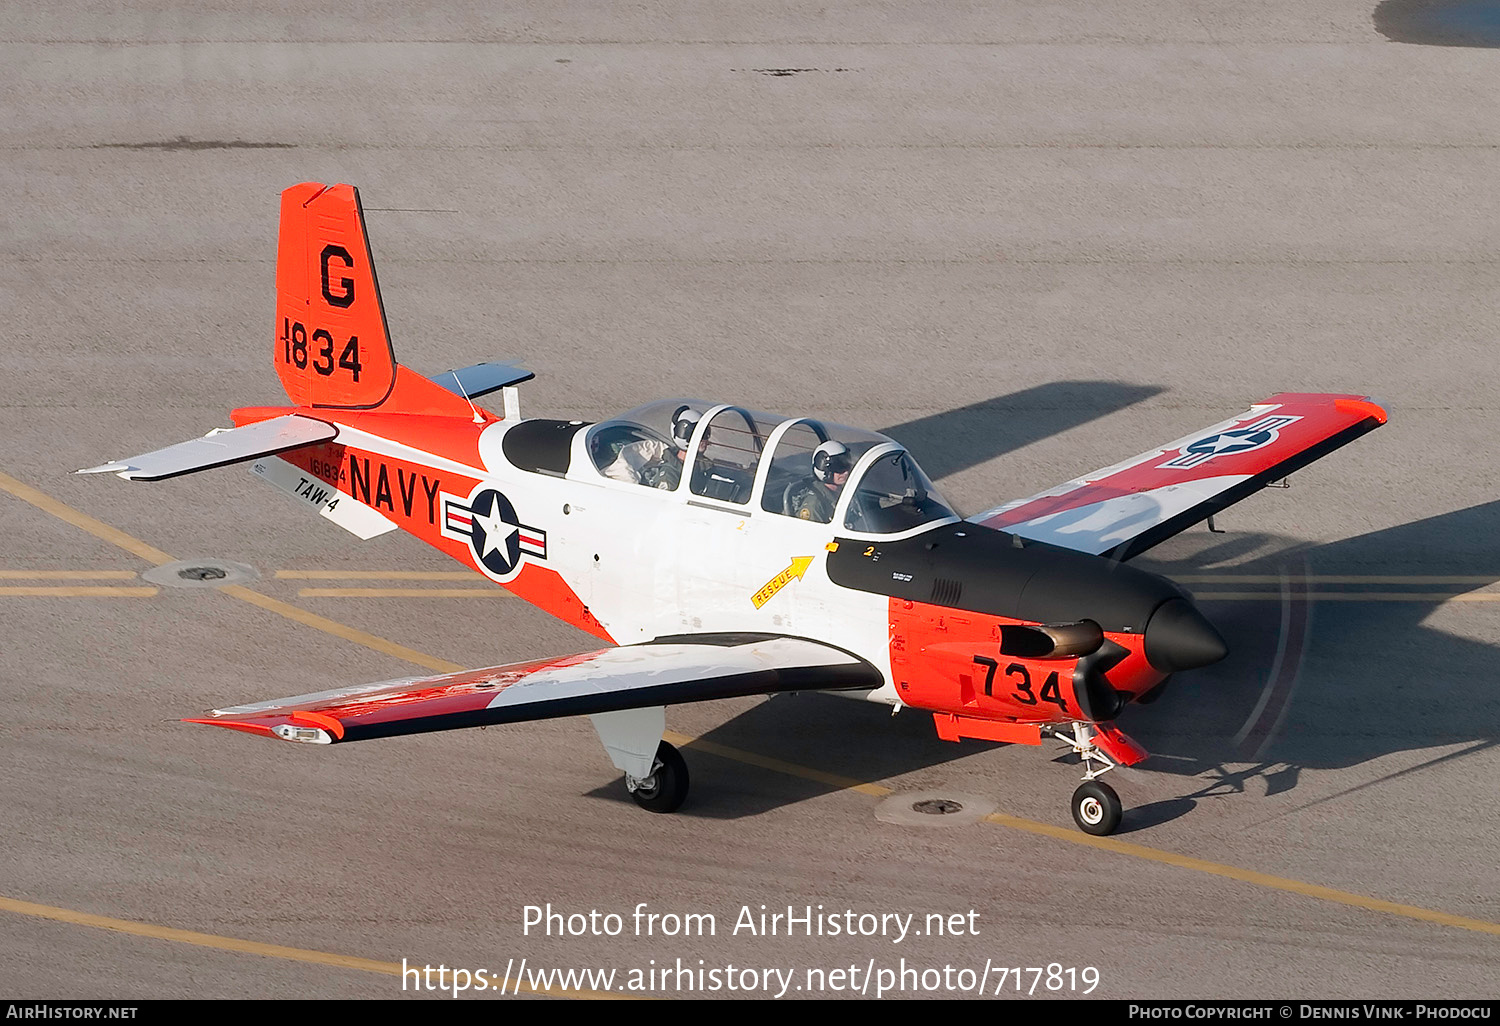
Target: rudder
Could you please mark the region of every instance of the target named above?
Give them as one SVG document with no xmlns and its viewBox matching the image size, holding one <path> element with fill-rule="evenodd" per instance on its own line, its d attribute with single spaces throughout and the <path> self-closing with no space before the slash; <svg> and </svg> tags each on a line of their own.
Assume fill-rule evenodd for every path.
<svg viewBox="0 0 1500 1026">
<path fill-rule="evenodd" d="M 276 274 L 277 293 L 274 361 L 281 381 L 291 401 L 298 406 L 372 410 L 386 401 L 396 384 L 397 372 L 357 192 L 352 186 L 303 183 L 283 191 Z"/>
<path fill-rule="evenodd" d="M 357 189 L 347 184 L 329 185 L 310 182 L 291 187 L 282 193 L 276 279 L 277 293 L 274 360 L 280 379 L 292 403 L 300 407 L 394 412 L 471 418 L 480 423 L 490 418 L 459 396 L 395 361 Z"/>
</svg>

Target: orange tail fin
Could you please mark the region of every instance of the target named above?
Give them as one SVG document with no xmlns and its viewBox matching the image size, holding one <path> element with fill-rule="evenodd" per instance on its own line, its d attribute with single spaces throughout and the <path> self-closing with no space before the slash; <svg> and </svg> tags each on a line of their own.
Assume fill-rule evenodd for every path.
<svg viewBox="0 0 1500 1026">
<path fill-rule="evenodd" d="M 346 184 L 303 183 L 283 191 L 276 275 L 277 292 L 274 361 L 281 381 L 292 403 L 301 407 L 374 410 L 472 417 L 471 406 L 460 397 L 395 362 L 357 190 Z"/>
</svg>

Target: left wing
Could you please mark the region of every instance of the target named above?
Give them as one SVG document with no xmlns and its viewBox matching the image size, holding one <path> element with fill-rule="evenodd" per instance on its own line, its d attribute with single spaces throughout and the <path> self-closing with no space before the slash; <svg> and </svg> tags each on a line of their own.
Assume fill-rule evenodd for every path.
<svg viewBox="0 0 1500 1026">
<path fill-rule="evenodd" d="M 1387 412 L 1366 396 L 1280 393 L 1252 406 L 1245 413 L 1128 460 L 1069 482 L 1035 496 L 1010 503 L 969 518 L 973 522 L 1025 538 L 1122 560 L 1140 553 L 1297 470 L 1386 422 Z"/>
<path fill-rule="evenodd" d="M 726 634 L 683 636 L 558 658 L 359 686 L 216 710 L 209 717 L 186 720 L 296 741 L 325 744 L 424 732 L 799 690 L 878 688 L 884 681 L 873 665 L 843 650 L 817 642 L 771 635 Z"/>
</svg>

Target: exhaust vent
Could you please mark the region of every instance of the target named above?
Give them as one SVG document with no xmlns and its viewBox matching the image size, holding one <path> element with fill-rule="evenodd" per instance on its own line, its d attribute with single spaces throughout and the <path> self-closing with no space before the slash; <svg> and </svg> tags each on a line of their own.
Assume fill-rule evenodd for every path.
<svg viewBox="0 0 1500 1026">
<path fill-rule="evenodd" d="M 931 601 L 935 604 L 947 606 L 957 606 L 962 594 L 962 582 L 956 580 L 944 578 L 936 578 L 932 584 Z"/>
</svg>

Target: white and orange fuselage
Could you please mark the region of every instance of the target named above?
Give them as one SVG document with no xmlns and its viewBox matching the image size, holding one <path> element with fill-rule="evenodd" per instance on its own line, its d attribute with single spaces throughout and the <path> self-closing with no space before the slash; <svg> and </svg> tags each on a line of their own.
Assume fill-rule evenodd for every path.
<svg viewBox="0 0 1500 1026">
<path fill-rule="evenodd" d="M 1043 595 L 1049 607 L 1070 603 L 1071 619 L 1096 618 L 1113 648 L 1108 682 L 1124 698 L 1148 692 L 1167 675 L 1144 656 L 1143 633 L 1156 607 L 1182 594 L 1162 579 L 1093 557 L 1031 544 L 1019 549 L 1009 536 L 947 516 L 896 534 L 863 533 L 771 512 L 760 502 L 769 474 L 758 474 L 749 500 L 736 506 L 693 494 L 686 476 L 675 490 L 646 487 L 604 476 L 589 453 L 590 424 L 505 420 L 482 411 L 468 417 L 251 407 L 234 412 L 239 426 L 296 412 L 336 423 L 339 440 L 260 460 L 285 462 L 274 481 L 314 506 L 357 506 L 414 535 L 547 612 L 610 644 L 629 645 L 670 636 L 760 634 L 812 638 L 853 653 L 879 671 L 882 684 L 860 691 L 869 700 L 935 712 L 941 736 L 1038 743 L 1040 725 L 1112 719 L 1117 702 L 1104 718 L 1078 670 L 1083 657 L 1025 658 L 1000 654 L 1002 629 L 1038 621 L 985 609 L 996 602 L 963 602 L 963 594 L 983 596 L 986 576 L 1014 571 L 1014 563 L 1062 560 L 1068 596 Z M 565 440 L 566 456 L 544 470 L 507 457 L 506 436 L 517 430 Z M 1118 761 L 1135 762 L 1143 754 L 1106 726 L 1100 740 Z M 1124 620 L 1096 608 L 1101 589 L 1137 593 L 1123 608 L 1117 593 L 1102 601 L 1127 610 Z M 956 550 L 954 568 L 938 577 L 923 565 L 944 548 Z M 899 447 L 889 442 L 868 450 L 854 478 L 870 463 Z M 946 589 L 957 601 L 947 604 L 911 593 Z"/>
</svg>

